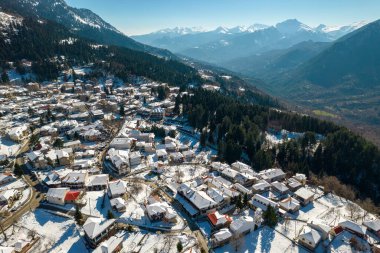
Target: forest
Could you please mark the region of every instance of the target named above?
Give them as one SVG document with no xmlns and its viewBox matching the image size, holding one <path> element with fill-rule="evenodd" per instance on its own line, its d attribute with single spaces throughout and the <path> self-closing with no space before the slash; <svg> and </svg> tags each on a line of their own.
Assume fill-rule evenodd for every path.
<svg viewBox="0 0 380 253">
<path fill-rule="evenodd" d="M 71 68 L 77 65 L 83 65 L 94 62 L 95 70 L 101 69 L 103 75 L 110 74 L 114 74 L 126 81 L 130 75 L 144 76 L 153 80 L 168 83 L 174 85 L 180 85 L 199 82 L 200 78 L 195 69 L 180 62 L 159 57 L 143 52 L 115 46 L 93 46 L 97 44 L 87 39 L 81 38 L 71 33 L 63 26 L 51 21 L 46 20 L 41 22 L 31 18 L 25 18 L 22 25 L 14 25 L 8 33 L 4 33 L 0 35 L 0 55 L 2 70 L 6 67 L 5 61 L 19 61 L 23 59 L 29 60 L 33 62 L 32 69 L 39 81 L 51 80 L 58 78 L 60 70 Z"/>
<path fill-rule="evenodd" d="M 236 99 L 219 93 L 196 89 L 193 96 L 185 96 L 176 98 L 176 108 L 182 107 L 182 113 L 188 117 L 189 124 L 201 132 L 201 145 L 217 145 L 219 155 L 225 162 L 232 163 L 237 160 L 242 160 L 251 164 L 256 171 L 278 165 L 286 171 L 304 173 L 308 175 L 312 173 L 320 176 L 335 176 L 344 183 L 353 186 L 360 198 L 370 197 L 375 203 L 380 203 L 380 152 L 376 146 L 363 138 L 345 128 L 334 124 L 334 123 L 295 113 L 285 112 L 265 106 L 244 103 Z M 303 137 L 273 146 L 264 146 L 264 133 L 273 122 L 282 129 L 303 133 Z M 325 136 L 321 141 L 317 141 L 316 133 Z"/>
</svg>

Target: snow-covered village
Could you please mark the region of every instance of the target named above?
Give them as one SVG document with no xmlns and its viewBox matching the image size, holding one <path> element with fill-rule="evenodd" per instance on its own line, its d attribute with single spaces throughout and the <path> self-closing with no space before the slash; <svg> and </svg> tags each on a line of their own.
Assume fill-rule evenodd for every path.
<svg viewBox="0 0 380 253">
<path fill-rule="evenodd" d="M 139 78 L 130 83 L 124 83 L 113 77 L 105 80 L 85 81 L 81 78 L 89 68 L 73 68 L 76 80 L 39 83 L 31 82 L 25 86 L 17 85 L 17 75 L 8 74 L 16 81 L 11 85 L 0 89 L 1 114 L 0 123 L 1 142 L 0 151 L 1 164 L 0 187 L 1 223 L 0 252 L 186 252 L 379 252 L 380 222 L 379 217 L 350 200 L 333 190 L 335 182 L 327 177 L 324 181 L 315 176 L 285 170 L 279 166 L 258 170 L 242 158 L 229 164 L 218 158 L 218 147 L 202 137 L 203 133 L 190 125 L 186 116 L 182 114 L 182 105 L 177 102 L 179 97 L 192 96 L 191 89 L 184 91 L 172 86 Z M 304 134 L 270 130 L 264 133 L 264 146 L 270 147 L 294 138 L 299 138 Z M 203 89 L 218 91 L 218 87 L 206 84 Z"/>
</svg>

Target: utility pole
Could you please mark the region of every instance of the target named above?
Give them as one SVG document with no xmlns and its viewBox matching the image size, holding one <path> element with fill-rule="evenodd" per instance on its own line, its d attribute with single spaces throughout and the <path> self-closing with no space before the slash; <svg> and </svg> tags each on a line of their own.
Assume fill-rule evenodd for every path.
<svg viewBox="0 0 380 253">
<path fill-rule="evenodd" d="M 91 200 L 89 196 L 88 200 L 89 198 L 89 205 L 90 215 L 91 217 Z"/>
</svg>

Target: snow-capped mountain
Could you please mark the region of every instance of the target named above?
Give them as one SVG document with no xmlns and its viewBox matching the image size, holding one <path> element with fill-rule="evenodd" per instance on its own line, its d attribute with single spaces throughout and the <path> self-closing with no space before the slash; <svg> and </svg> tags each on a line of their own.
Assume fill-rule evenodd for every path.
<svg viewBox="0 0 380 253">
<path fill-rule="evenodd" d="M 103 44 L 107 44 L 121 46 L 136 50 L 143 51 L 164 56 L 173 56 L 170 52 L 142 44 L 133 40 L 125 35 L 110 24 L 105 21 L 100 17 L 98 15 L 87 9 L 80 9 L 69 6 L 64 0 L 0 0 L 0 7 L 21 15 L 35 17 L 54 21 L 64 26 L 77 35 L 93 40 L 98 43 Z"/>
<path fill-rule="evenodd" d="M 340 37 L 344 36 L 344 35 L 356 30 L 368 24 L 370 22 L 366 21 L 358 21 L 360 22 L 356 22 L 349 25 L 339 26 L 327 26 L 323 24 L 322 24 L 315 28 L 316 31 L 324 33 L 329 34 L 332 38 L 337 39 Z"/>
<path fill-rule="evenodd" d="M 163 34 L 173 36 L 177 36 L 189 34 L 194 34 L 202 32 L 203 32 L 207 31 L 201 27 L 176 27 L 172 28 L 168 28 L 160 30 L 159 30 L 156 32 L 153 33 L 158 34 Z"/>
<path fill-rule="evenodd" d="M 224 62 L 237 58 L 259 53 L 271 50 L 288 48 L 302 42 L 308 41 L 317 42 L 331 42 L 360 27 L 366 23 L 362 22 L 347 26 L 342 26 L 337 28 L 321 25 L 317 27 L 312 27 L 305 24 L 296 19 L 289 19 L 271 26 L 260 24 L 256 24 L 248 26 L 242 26 L 228 27 L 220 26 L 212 30 L 204 31 L 201 29 L 195 30 L 191 28 L 185 28 L 163 29 L 158 32 L 131 37 L 136 40 L 149 45 L 167 49 L 180 54 L 204 61 L 218 64 Z"/>
<path fill-rule="evenodd" d="M 275 25 L 276 29 L 280 32 L 287 35 L 292 34 L 294 34 L 298 32 L 314 32 L 314 29 L 302 23 L 296 19 L 289 19 Z"/>
</svg>

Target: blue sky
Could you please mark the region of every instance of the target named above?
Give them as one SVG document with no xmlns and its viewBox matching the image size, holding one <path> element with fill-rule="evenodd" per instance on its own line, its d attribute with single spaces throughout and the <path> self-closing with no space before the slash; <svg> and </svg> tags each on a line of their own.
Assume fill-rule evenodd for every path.
<svg viewBox="0 0 380 253">
<path fill-rule="evenodd" d="M 363 20 L 372 21 L 380 18 L 380 0 L 375 0 L 65 0 L 69 5 L 80 8 L 87 8 L 98 14 L 105 20 L 126 34 L 131 35 L 149 33 L 160 29 L 181 26 L 191 27 L 200 26 L 206 29 L 210 29 L 222 26 L 250 25 L 256 23 L 272 25 L 290 18 L 295 18 L 310 26 L 316 26 L 321 23 L 329 25 L 344 25 Z"/>
</svg>

